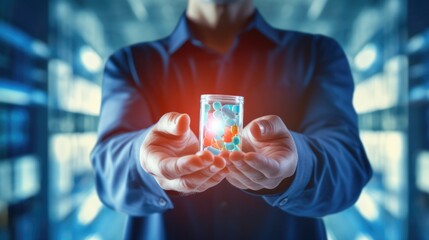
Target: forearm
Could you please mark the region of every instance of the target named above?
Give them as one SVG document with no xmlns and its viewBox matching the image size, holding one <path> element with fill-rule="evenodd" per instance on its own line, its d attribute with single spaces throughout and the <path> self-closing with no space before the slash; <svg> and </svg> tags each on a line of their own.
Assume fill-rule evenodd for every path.
<svg viewBox="0 0 429 240">
<path fill-rule="evenodd" d="M 285 211 L 295 215 L 313 217 L 321 217 L 328 214 L 340 211 L 352 205 L 357 199 L 364 185 L 368 182 L 372 173 L 365 153 L 356 132 L 354 131 L 347 131 L 347 129 L 333 129 L 309 136 L 297 133 L 292 133 L 298 149 L 298 163 L 293 182 L 286 191 L 281 194 L 270 196 L 264 196 L 264 198 L 269 204 L 280 208 Z"/>
<path fill-rule="evenodd" d="M 103 203 L 117 210 L 133 216 L 140 216 L 163 211 L 172 207 L 171 202 L 166 194 L 158 184 L 153 177 L 144 171 L 140 164 L 139 159 L 140 146 L 144 139 L 148 130 L 143 130 L 115 135 L 98 143 L 91 154 L 91 158 L 96 177 L 96 185 L 99 196 Z"/>
</svg>

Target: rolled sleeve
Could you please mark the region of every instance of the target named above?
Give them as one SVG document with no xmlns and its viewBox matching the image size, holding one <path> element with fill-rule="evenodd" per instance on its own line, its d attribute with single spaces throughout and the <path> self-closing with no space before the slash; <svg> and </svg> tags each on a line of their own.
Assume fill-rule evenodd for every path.
<svg viewBox="0 0 429 240">
<path fill-rule="evenodd" d="M 91 160 L 94 168 L 97 192 L 102 202 L 109 207 L 132 216 L 141 216 L 164 211 L 174 207 L 167 194 L 159 185 L 154 178 L 143 169 L 140 163 L 140 148 L 154 123 L 150 108 L 141 90 L 140 80 L 133 68 L 133 60 L 128 48 L 119 51 L 110 57 L 106 64 L 102 87 L 102 104 L 99 123 L 98 135 L 98 141 L 91 154 Z"/>
<path fill-rule="evenodd" d="M 277 195 L 264 195 L 263 199 L 273 207 L 277 207 L 294 215 L 310 217 L 320 217 L 340 211 L 352 205 L 358 198 L 362 189 L 371 177 L 372 171 L 364 149 L 359 137 L 359 133 L 357 125 L 357 115 L 352 104 L 352 99 L 354 87 L 350 69 L 346 58 L 340 46 L 330 38 L 319 36 L 315 72 L 310 83 L 306 97 L 305 113 L 300 125 L 292 135 L 297 147 L 298 155 L 298 163 L 292 182 Z"/>
</svg>

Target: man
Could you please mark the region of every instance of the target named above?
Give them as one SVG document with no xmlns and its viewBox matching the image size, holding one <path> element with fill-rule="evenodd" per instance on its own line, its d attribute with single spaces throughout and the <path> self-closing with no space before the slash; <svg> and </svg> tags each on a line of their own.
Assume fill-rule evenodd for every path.
<svg viewBox="0 0 429 240">
<path fill-rule="evenodd" d="M 321 217 L 344 209 L 352 205 L 371 176 L 371 169 L 359 138 L 355 111 L 352 105 L 353 81 L 345 55 L 338 44 L 328 37 L 274 29 L 265 22 L 250 0 L 189 0 L 186 12 L 171 35 L 158 41 L 141 43 L 121 49 L 109 58 L 105 70 L 98 142 L 92 153 L 92 160 L 96 175 L 97 188 L 100 198 L 107 206 L 129 215 L 126 230 L 126 239 L 326 239 L 326 234 Z M 245 127 L 243 131 L 243 152 L 224 153 L 214 157 L 209 151 L 198 152 L 197 128 L 200 94 L 213 93 L 245 96 Z"/>
</svg>

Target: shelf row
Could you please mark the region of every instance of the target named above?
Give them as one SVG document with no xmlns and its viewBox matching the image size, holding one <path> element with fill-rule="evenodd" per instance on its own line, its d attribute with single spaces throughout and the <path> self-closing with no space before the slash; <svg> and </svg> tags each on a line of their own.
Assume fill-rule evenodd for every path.
<svg viewBox="0 0 429 240">
<path fill-rule="evenodd" d="M 51 62 L 52 67 L 56 69 L 53 79 L 49 80 L 52 91 L 49 95 L 49 105 L 51 108 L 64 110 L 70 112 L 80 113 L 94 116 L 98 116 L 101 103 L 101 87 L 93 82 L 81 77 L 74 77 L 70 74 L 66 75 L 66 71 L 71 71 L 66 63 L 58 61 L 56 62 Z M 24 106 L 32 106 L 36 105 L 43 106 L 48 106 L 48 93 L 35 87 L 7 79 L 0 78 L 0 104 L 6 104 Z"/>
<path fill-rule="evenodd" d="M 39 192 L 40 188 L 39 161 L 36 155 L 25 155 L 16 158 L 10 159 L 4 159 L 0 161 L 0 201 L 9 202 L 17 202 L 23 199 L 33 196 Z"/>
<path fill-rule="evenodd" d="M 87 132 L 85 133 L 60 133 L 52 134 L 49 139 L 49 144 L 50 148 L 49 152 L 51 161 L 50 169 L 54 170 L 50 178 L 55 180 L 51 182 L 51 188 L 56 190 L 55 192 L 59 194 L 69 194 L 76 189 L 88 184 L 84 183 L 79 185 L 78 182 L 88 182 L 88 176 L 91 183 L 92 181 L 92 169 L 90 159 L 90 153 L 95 144 L 97 136 L 95 132 Z M 35 154 L 27 154 L 5 159 L 0 159 L 0 201 L 13 202 L 30 197 L 39 192 L 40 188 L 40 159 Z"/>
<path fill-rule="evenodd" d="M 50 50 L 48 45 L 42 41 L 33 37 L 16 27 L 11 25 L 4 21 L 0 21 L 0 41 L 4 42 L 30 55 L 35 57 L 47 59 L 50 55 Z"/>
</svg>

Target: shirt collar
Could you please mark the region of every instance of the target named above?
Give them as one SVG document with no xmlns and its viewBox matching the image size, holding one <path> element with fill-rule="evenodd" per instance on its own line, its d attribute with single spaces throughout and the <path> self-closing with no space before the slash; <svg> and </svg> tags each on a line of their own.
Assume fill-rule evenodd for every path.
<svg viewBox="0 0 429 240">
<path fill-rule="evenodd" d="M 280 41 L 279 32 L 275 29 L 268 23 L 266 21 L 263 17 L 259 12 L 258 10 L 255 10 L 255 12 L 252 20 L 248 25 L 243 31 L 244 32 L 248 32 L 252 30 L 256 30 L 264 36 L 276 44 L 279 44 Z"/>
<path fill-rule="evenodd" d="M 193 37 L 190 31 L 189 26 L 188 20 L 185 13 L 183 13 L 175 29 L 172 33 L 169 38 L 169 53 L 171 54 L 177 51 L 180 47 L 184 45 L 185 42 L 189 40 L 189 41 L 193 39 Z M 251 22 L 247 26 L 242 32 L 242 33 L 246 32 L 250 32 L 252 30 L 256 30 L 264 36 L 273 42 L 277 44 L 279 43 L 280 39 L 278 31 L 268 24 L 259 12 L 258 10 L 255 10 L 254 17 L 253 15 Z"/>
</svg>

